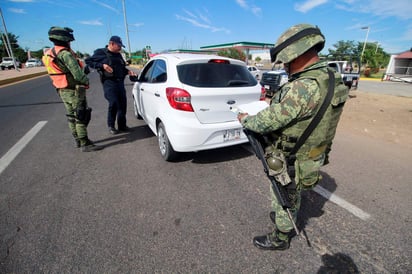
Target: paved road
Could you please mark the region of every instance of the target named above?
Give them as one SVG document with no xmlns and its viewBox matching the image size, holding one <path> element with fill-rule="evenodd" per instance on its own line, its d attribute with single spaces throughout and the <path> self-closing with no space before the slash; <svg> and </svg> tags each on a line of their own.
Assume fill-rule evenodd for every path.
<svg viewBox="0 0 412 274">
<path fill-rule="evenodd" d="M 253 247 L 251 240 L 253 236 L 270 231 L 268 183 L 255 156 L 251 154 L 248 145 L 195 153 L 187 153 L 176 163 L 165 163 L 158 153 L 157 140 L 142 121 L 134 119 L 130 95 L 131 85 L 127 86 L 129 99 L 128 122 L 133 131 L 129 134 L 109 135 L 105 124 L 106 103 L 96 74 L 91 74 L 91 88 L 88 92 L 89 103 L 93 108 L 93 117 L 90 126 L 90 138 L 105 146 L 104 150 L 94 153 L 82 153 L 75 149 L 64 118 L 64 108 L 46 76 L 0 88 L 0 150 L 2 171 L 0 177 L 0 273 L 131 273 L 173 272 L 196 273 L 329 273 L 333 270 L 342 273 L 410 273 L 412 269 L 410 259 L 412 255 L 410 222 L 412 203 L 410 193 L 412 152 L 402 146 L 350 135 L 338 129 L 330 164 L 323 169 L 323 181 L 319 190 L 305 192 L 299 227 L 306 230 L 311 246 L 299 238 L 294 239 L 289 250 L 282 252 L 263 252 Z M 21 151 L 9 162 L 10 156 L 18 147 Z"/>
<path fill-rule="evenodd" d="M 398 82 L 385 81 L 366 79 L 361 79 L 359 83 L 358 92 L 364 92 L 382 94 L 392 95 L 397 96 L 412 97 L 412 83 Z"/>
</svg>

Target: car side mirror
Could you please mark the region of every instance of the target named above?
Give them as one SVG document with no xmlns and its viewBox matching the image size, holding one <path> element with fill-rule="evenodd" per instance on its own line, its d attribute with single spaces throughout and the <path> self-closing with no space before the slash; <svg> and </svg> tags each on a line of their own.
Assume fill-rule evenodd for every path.
<svg viewBox="0 0 412 274">
<path fill-rule="evenodd" d="M 129 80 L 132 82 L 137 82 L 138 80 L 138 76 L 136 75 L 137 76 L 131 75 L 129 75 Z"/>
</svg>

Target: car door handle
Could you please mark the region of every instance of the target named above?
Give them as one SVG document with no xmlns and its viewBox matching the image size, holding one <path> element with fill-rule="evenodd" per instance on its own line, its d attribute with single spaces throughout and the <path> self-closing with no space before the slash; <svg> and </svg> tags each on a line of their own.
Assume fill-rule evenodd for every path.
<svg viewBox="0 0 412 274">
<path fill-rule="evenodd" d="M 139 89 L 142 91 L 144 91 L 144 89 L 142 88 Z"/>
<path fill-rule="evenodd" d="M 160 97 L 160 94 L 159 93 L 155 93 L 153 94 L 157 97 Z"/>
</svg>

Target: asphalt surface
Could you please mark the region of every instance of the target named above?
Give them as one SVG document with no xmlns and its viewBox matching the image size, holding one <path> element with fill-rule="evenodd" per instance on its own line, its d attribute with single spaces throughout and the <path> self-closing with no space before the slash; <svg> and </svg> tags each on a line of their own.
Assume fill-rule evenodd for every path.
<svg viewBox="0 0 412 274">
<path fill-rule="evenodd" d="M 301 238 L 294 238 L 288 251 L 280 252 L 264 252 L 253 247 L 251 240 L 254 236 L 269 232 L 272 226 L 268 217 L 270 202 L 268 193 L 269 185 L 260 164 L 247 145 L 181 155 L 181 159 L 174 163 L 164 162 L 159 154 L 156 138 L 142 120 L 134 119 L 131 97 L 131 83 L 127 83 L 128 97 L 128 124 L 133 130 L 128 134 L 110 135 L 105 124 L 107 106 L 96 74 L 92 72 L 88 101 L 93 110 L 89 133 L 91 139 L 105 148 L 97 153 L 82 153 L 74 148 L 64 115 L 64 108 L 46 76 L 0 87 L 0 150 L 2 171 L 0 177 L 0 273 L 412 273 L 410 259 L 412 255 L 410 222 L 412 204 L 410 193 L 412 152 L 399 145 L 347 134 L 338 128 L 329 165 L 323 168 L 321 187 L 327 192 L 310 191 L 304 193 L 298 227 L 307 233 L 310 245 Z M 10 151 L 34 129 L 38 130 L 16 156 L 9 162 Z M 363 218 L 358 212 L 368 213 Z M 363 92 L 364 84 L 357 92 Z"/>
</svg>

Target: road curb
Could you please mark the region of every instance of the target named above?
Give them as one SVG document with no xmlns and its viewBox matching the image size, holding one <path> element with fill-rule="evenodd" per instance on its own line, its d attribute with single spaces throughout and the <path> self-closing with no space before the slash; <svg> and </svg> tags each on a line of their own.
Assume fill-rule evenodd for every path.
<svg viewBox="0 0 412 274">
<path fill-rule="evenodd" d="M 0 80 L 0 86 L 16 82 L 32 78 L 39 76 L 46 75 L 47 73 L 47 71 L 43 71 L 41 72 L 40 72 L 29 74 L 24 75 L 16 77 L 14 77 L 6 79 Z"/>
<path fill-rule="evenodd" d="M 363 81 L 377 81 L 381 82 L 383 80 L 379 78 L 372 78 L 362 77 L 358 80 Z"/>
</svg>

